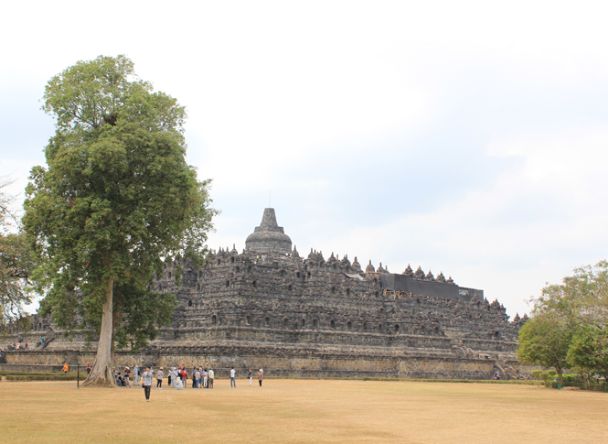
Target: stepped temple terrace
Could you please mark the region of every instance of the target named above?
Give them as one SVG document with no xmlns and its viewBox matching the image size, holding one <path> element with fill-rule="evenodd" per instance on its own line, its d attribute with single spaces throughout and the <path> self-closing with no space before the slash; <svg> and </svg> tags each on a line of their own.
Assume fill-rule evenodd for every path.
<svg viewBox="0 0 608 444">
<path fill-rule="evenodd" d="M 168 264 L 152 285 L 156 291 L 176 294 L 178 303 L 172 325 L 163 329 L 147 348 L 139 351 L 116 350 L 115 365 L 138 365 L 171 366 L 177 363 L 217 368 L 220 373 L 234 365 L 237 369 L 264 368 L 269 376 L 304 377 L 472 378 L 476 379 L 520 377 L 522 370 L 515 357 L 517 333 L 526 318 L 509 320 L 504 307 L 496 301 L 490 303 L 484 296 L 483 290 L 460 286 L 450 277 L 406 265 L 401 273 L 390 273 L 382 264 L 360 263 L 357 258 L 327 256 L 316 250 L 301 255 L 292 244 L 291 239 L 277 223 L 274 209 L 266 208 L 261 222 L 247 238 L 245 250 L 239 253 L 235 248 L 210 252 L 204 265 L 196 267 L 186 261 Z M 34 316 L 32 330 L 20 331 L 15 327 L 0 338 L 0 347 L 6 351 L 7 366 L 59 366 L 66 360 L 93 361 L 95 341 L 87 341 L 86 331 L 64 332 L 45 318 Z"/>
</svg>

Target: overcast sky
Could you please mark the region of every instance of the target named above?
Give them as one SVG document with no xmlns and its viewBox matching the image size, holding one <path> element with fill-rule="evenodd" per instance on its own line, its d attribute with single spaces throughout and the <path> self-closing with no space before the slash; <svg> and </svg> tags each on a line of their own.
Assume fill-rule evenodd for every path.
<svg viewBox="0 0 608 444">
<path fill-rule="evenodd" d="M 44 162 L 42 151 L 53 130 L 53 121 L 40 110 L 44 86 L 51 77 L 77 61 L 123 53 L 134 61 L 137 74 L 187 107 L 188 158 L 203 178 L 212 178 L 214 206 L 221 211 L 209 245 L 244 247 L 244 239 L 260 221 L 263 208 L 270 204 L 301 254 L 313 248 L 386 265 L 393 272 L 401 272 L 408 265 L 451 275 L 459 285 L 485 289 L 486 298 L 504 303 L 510 315 L 529 311 L 528 301 L 548 282 L 557 282 L 574 268 L 608 258 L 608 27 L 606 2 L 511 1 L 339 2 L 240 2 L 22 1 L 3 4 L 0 22 L 2 65 L 0 72 L 0 176 L 14 181 L 10 188 L 19 208 L 30 167 Z"/>
</svg>

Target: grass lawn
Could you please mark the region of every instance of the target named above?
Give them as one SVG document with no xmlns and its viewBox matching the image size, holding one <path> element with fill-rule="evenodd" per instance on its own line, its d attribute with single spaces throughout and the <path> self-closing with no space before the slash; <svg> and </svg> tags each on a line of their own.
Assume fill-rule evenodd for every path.
<svg viewBox="0 0 608 444">
<path fill-rule="evenodd" d="M 552 390 L 537 386 L 499 384 L 316 380 L 277 380 L 267 379 L 263 388 L 248 385 L 241 380 L 237 389 L 229 390 L 228 381 L 217 381 L 214 390 L 152 390 L 151 402 L 145 403 L 143 389 L 76 389 L 75 382 L 0 382 L 0 443 L 180 443 L 184 442 L 311 443 L 365 443 L 374 442 L 427 443 L 608 443 L 608 394 L 578 391 Z"/>
</svg>

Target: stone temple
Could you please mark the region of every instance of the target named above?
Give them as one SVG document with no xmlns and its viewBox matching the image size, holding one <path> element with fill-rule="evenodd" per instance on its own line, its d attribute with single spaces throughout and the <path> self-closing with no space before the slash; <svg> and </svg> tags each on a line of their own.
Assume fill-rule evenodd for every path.
<svg viewBox="0 0 608 444">
<path fill-rule="evenodd" d="M 178 302 L 172 327 L 164 328 L 148 348 L 140 352 L 118 351 L 115 357 L 117 365 L 144 363 L 169 366 L 181 363 L 226 369 L 234 365 L 239 369 L 264 367 L 268 375 L 304 377 L 417 377 L 440 378 L 490 378 L 498 374 L 503 378 L 519 376 L 521 369 L 515 358 L 517 333 L 524 319 L 509 321 L 503 306 L 496 301 L 489 303 L 482 290 L 459 286 L 450 278 L 406 266 L 402 273 L 390 273 L 380 263 L 376 269 L 370 262 L 363 268 L 356 258 L 328 256 L 313 250 L 306 256 L 300 255 L 292 245 L 291 239 L 277 223 L 274 209 L 266 208 L 261 222 L 247 238 L 245 251 L 238 253 L 235 248 L 210 252 L 204 266 L 198 268 L 184 262 L 168 264 L 163 273 L 153 284 L 157 291 L 177 294 Z M 38 364 L 57 365 L 75 353 L 92 358 L 95 345 L 86 343 L 82 334 L 68 337 L 42 319 L 37 319 L 31 332 L 31 345 L 42 334 L 52 339 L 44 349 L 9 352 L 7 360 L 16 364 Z M 15 340 L 17 332 L 0 338 L 0 344 Z"/>
</svg>

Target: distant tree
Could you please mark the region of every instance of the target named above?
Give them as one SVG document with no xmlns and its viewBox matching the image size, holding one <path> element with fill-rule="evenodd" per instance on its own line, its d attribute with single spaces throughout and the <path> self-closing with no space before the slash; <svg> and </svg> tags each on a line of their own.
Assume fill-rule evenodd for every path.
<svg viewBox="0 0 608 444">
<path fill-rule="evenodd" d="M 132 62 L 124 56 L 100 58 L 78 62 L 50 80 L 45 89 L 44 109 L 56 118 L 56 130 L 45 150 L 47 167 L 37 166 L 32 169 L 25 205 L 24 226 L 38 263 L 33 276 L 45 296 L 41 304 L 43 314 L 50 311 L 55 322 L 67 327 L 85 324 L 96 328 L 99 334 L 96 358 L 85 385 L 113 385 L 111 358 L 115 338 L 121 343 L 141 344 L 154 335 L 158 327 L 170 319 L 175 302 L 156 294 L 150 286 L 151 279 L 162 267 L 162 259 L 184 251 L 202 251 L 214 211 L 209 208 L 208 183 L 198 181 L 194 168 L 185 163 L 184 110 L 171 96 L 153 90 L 150 84 L 135 77 Z"/>
<path fill-rule="evenodd" d="M 555 368 L 561 379 L 562 369 L 572 366 L 583 372 L 598 371 L 603 355 L 603 332 L 608 323 L 608 261 L 602 261 L 594 266 L 581 267 L 575 270 L 573 275 L 565 277 L 560 284 L 548 285 L 543 289 L 540 297 L 534 301 L 533 317 L 520 329 L 518 355 L 522 361 Z"/>
<path fill-rule="evenodd" d="M 27 290 L 27 279 L 31 270 L 31 263 L 23 233 L 9 231 L 9 227 L 14 219 L 9 209 L 10 198 L 4 191 L 6 183 L 0 185 L 0 326 L 12 319 L 19 317 L 22 313 L 23 305 L 31 303 L 31 297 Z"/>
<path fill-rule="evenodd" d="M 519 331 L 519 338 L 518 357 L 522 362 L 555 368 L 557 374 L 560 381 L 562 381 L 563 370 L 567 367 L 567 357 L 568 349 L 573 333 L 572 327 L 562 318 L 552 313 L 543 313 L 535 316 L 526 322 Z"/>
<path fill-rule="evenodd" d="M 600 326 L 589 324 L 585 324 L 576 331 L 569 346 L 567 357 L 568 364 L 588 380 L 593 374 L 598 374 L 608 378 L 608 325 Z"/>
<path fill-rule="evenodd" d="M 31 265 L 28 254 L 25 240 L 25 236 L 21 233 L 10 233 L 6 234 L 0 234 L 0 305 L 2 312 L 2 322 L 6 322 L 10 319 L 14 319 L 22 314 L 23 306 L 31 303 L 31 296 L 27 290 L 28 279 L 31 269 Z"/>
<path fill-rule="evenodd" d="M 601 261 L 594 266 L 588 266 L 575 269 L 573 275 L 564 277 L 561 284 L 549 285 L 543 289 L 540 297 L 534 301 L 534 307 L 533 314 L 546 313 L 553 313 L 558 314 L 574 326 L 586 324 L 608 324 L 608 261 Z"/>
</svg>

